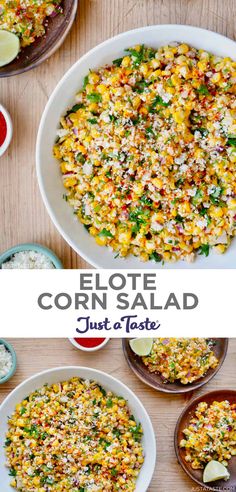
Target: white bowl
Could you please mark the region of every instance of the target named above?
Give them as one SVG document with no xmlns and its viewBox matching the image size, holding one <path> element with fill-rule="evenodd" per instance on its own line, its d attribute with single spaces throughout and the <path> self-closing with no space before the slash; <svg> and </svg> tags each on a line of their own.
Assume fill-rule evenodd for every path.
<svg viewBox="0 0 236 492">
<path fill-rule="evenodd" d="M 82 351 L 89 352 L 93 352 L 101 349 L 107 344 L 110 339 L 109 338 L 105 338 L 105 340 L 100 344 L 94 347 L 89 348 L 79 344 L 74 338 L 69 338 L 69 340 L 73 346 Z"/>
<path fill-rule="evenodd" d="M 7 128 L 7 132 L 5 141 L 4 141 L 2 146 L 0 148 L 0 157 L 3 155 L 9 146 L 12 138 L 13 131 L 13 127 L 11 118 L 9 113 L 6 109 L 5 107 L 0 104 L 0 113 L 2 113 L 5 119 Z"/>
<path fill-rule="evenodd" d="M 82 86 L 83 79 L 90 69 L 100 67 L 123 55 L 126 48 L 137 44 L 144 44 L 156 48 L 174 41 L 185 42 L 197 48 L 201 48 L 220 56 L 229 56 L 236 59 L 236 42 L 213 32 L 192 26 L 170 25 L 158 25 L 135 29 L 116 36 L 95 47 L 76 62 L 61 80 L 52 94 L 45 108 L 40 124 L 37 141 L 36 155 L 38 180 L 44 202 L 50 216 L 58 230 L 71 247 L 87 261 L 96 267 L 121 269 L 128 268 L 143 268 L 147 269 L 168 268 L 232 268 L 235 264 L 236 239 L 224 255 L 219 255 L 212 253 L 206 258 L 199 256 L 194 263 L 190 264 L 181 260 L 173 264 L 167 263 L 163 266 L 152 261 L 144 263 L 132 256 L 124 260 L 114 257 L 114 253 L 107 248 L 98 246 L 93 238 L 75 217 L 72 209 L 62 198 L 64 191 L 59 166 L 52 154 L 52 148 L 55 141 L 56 133 L 61 115 L 74 103 L 74 96 Z"/>
<path fill-rule="evenodd" d="M 135 492 L 146 492 L 150 483 L 155 468 L 156 454 L 156 445 L 154 432 L 151 421 L 145 409 L 140 401 L 130 389 L 112 376 L 100 371 L 90 368 L 74 366 L 68 367 L 61 367 L 48 370 L 37 374 L 23 382 L 14 390 L 9 395 L 4 401 L 0 407 L 0 466 L 1 488 L 4 492 L 13 492 L 14 489 L 9 485 L 10 481 L 9 472 L 5 465 L 4 444 L 8 418 L 13 412 L 17 403 L 19 403 L 32 392 L 46 384 L 52 384 L 69 379 L 73 377 L 79 377 L 96 381 L 103 386 L 106 390 L 110 390 L 126 399 L 133 415 L 142 426 L 144 434 L 142 442 L 145 454 L 145 459 L 136 484 Z"/>
</svg>

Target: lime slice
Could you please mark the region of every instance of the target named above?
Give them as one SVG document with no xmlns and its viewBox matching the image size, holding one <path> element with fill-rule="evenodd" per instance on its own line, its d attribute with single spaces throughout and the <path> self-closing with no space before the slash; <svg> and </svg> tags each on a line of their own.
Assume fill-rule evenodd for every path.
<svg viewBox="0 0 236 492">
<path fill-rule="evenodd" d="M 13 60 L 15 59 L 18 54 L 20 49 L 20 45 L 19 38 L 14 34 L 10 32 L 4 30 L 0 30 L 0 67 L 4 66 L 8 64 Z"/>
<path fill-rule="evenodd" d="M 211 482 L 222 479 L 227 480 L 231 477 L 230 476 L 228 469 L 221 463 L 217 461 L 213 460 L 207 464 L 204 470 L 203 477 L 203 482 L 206 483 Z"/>
<path fill-rule="evenodd" d="M 153 343 L 153 339 L 149 338 L 141 338 L 137 339 L 133 339 L 129 341 L 130 346 L 134 353 L 140 356 L 145 356 L 149 355 L 152 349 Z"/>
</svg>

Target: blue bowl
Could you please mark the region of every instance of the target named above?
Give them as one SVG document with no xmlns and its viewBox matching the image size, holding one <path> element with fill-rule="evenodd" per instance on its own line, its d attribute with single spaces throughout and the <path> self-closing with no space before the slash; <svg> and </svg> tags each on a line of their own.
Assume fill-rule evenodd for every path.
<svg viewBox="0 0 236 492">
<path fill-rule="evenodd" d="M 2 339 L 0 339 L 0 345 L 4 345 L 9 352 L 11 353 L 12 357 L 12 366 L 9 372 L 4 377 L 0 378 L 0 384 L 2 384 L 8 381 L 14 374 L 16 370 L 17 364 L 17 360 L 16 353 L 12 345 L 7 342 L 6 340 Z"/>
<path fill-rule="evenodd" d="M 39 244 L 33 243 L 22 243 L 24 244 L 17 245 L 7 250 L 1 255 L 0 256 L 0 269 L 2 268 L 2 264 L 11 259 L 11 258 L 15 253 L 27 251 L 35 251 L 39 253 L 41 253 L 48 257 L 49 259 L 53 264 L 56 269 L 63 269 L 63 266 L 61 262 L 55 254 L 49 249 Z"/>
</svg>

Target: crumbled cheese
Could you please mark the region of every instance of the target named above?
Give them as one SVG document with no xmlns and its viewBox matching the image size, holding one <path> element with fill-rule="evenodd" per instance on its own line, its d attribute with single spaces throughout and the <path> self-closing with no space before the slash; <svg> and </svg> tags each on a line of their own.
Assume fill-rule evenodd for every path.
<svg viewBox="0 0 236 492">
<path fill-rule="evenodd" d="M 86 175 L 91 175 L 92 173 L 93 168 L 92 164 L 88 163 L 85 163 L 83 166 L 83 173 Z"/>
<path fill-rule="evenodd" d="M 0 379 L 7 375 L 11 369 L 13 361 L 12 360 L 12 356 L 11 354 L 3 344 L 0 344 Z"/>
<path fill-rule="evenodd" d="M 65 129 L 58 129 L 57 131 L 57 135 L 60 139 L 61 138 L 65 136 L 68 135 L 69 131 Z"/>
<path fill-rule="evenodd" d="M 2 269 L 51 269 L 55 268 L 53 264 L 46 255 L 35 251 L 22 251 L 14 254 L 10 260 L 3 263 L 2 265 Z"/>
</svg>

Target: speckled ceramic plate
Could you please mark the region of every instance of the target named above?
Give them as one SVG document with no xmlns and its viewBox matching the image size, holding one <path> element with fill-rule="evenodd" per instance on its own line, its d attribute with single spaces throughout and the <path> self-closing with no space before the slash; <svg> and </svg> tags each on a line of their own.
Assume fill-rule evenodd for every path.
<svg viewBox="0 0 236 492">
<path fill-rule="evenodd" d="M 197 405 L 201 402 L 206 402 L 210 404 L 214 401 L 220 401 L 227 400 L 231 403 L 236 403 L 236 391 L 232 390 L 217 390 L 219 391 L 214 391 L 201 396 L 191 401 L 181 414 L 177 423 L 175 431 L 175 449 L 178 460 L 183 469 L 188 475 L 193 480 L 200 486 L 199 490 L 205 491 L 204 490 L 232 492 L 236 492 L 236 456 L 230 459 L 228 466 L 228 469 L 230 473 L 230 479 L 226 481 L 220 480 L 206 484 L 203 483 L 203 470 L 193 470 L 190 464 L 185 461 L 185 450 L 179 446 L 180 441 L 184 438 L 183 430 L 188 427 L 189 423 L 195 412 Z"/>
<path fill-rule="evenodd" d="M 228 339 L 224 338 L 216 338 L 212 339 L 215 343 L 213 350 L 220 363 L 218 365 L 215 369 L 210 369 L 202 378 L 195 382 L 185 385 L 179 382 L 172 383 L 164 382 L 160 374 L 158 373 L 150 373 L 140 357 L 135 354 L 130 347 L 129 343 L 129 339 L 123 339 L 123 348 L 124 354 L 129 365 L 138 378 L 146 384 L 159 391 L 173 394 L 186 393 L 195 390 L 205 384 L 213 378 L 220 368 L 223 363 L 227 353 L 228 343 Z"/>
</svg>

